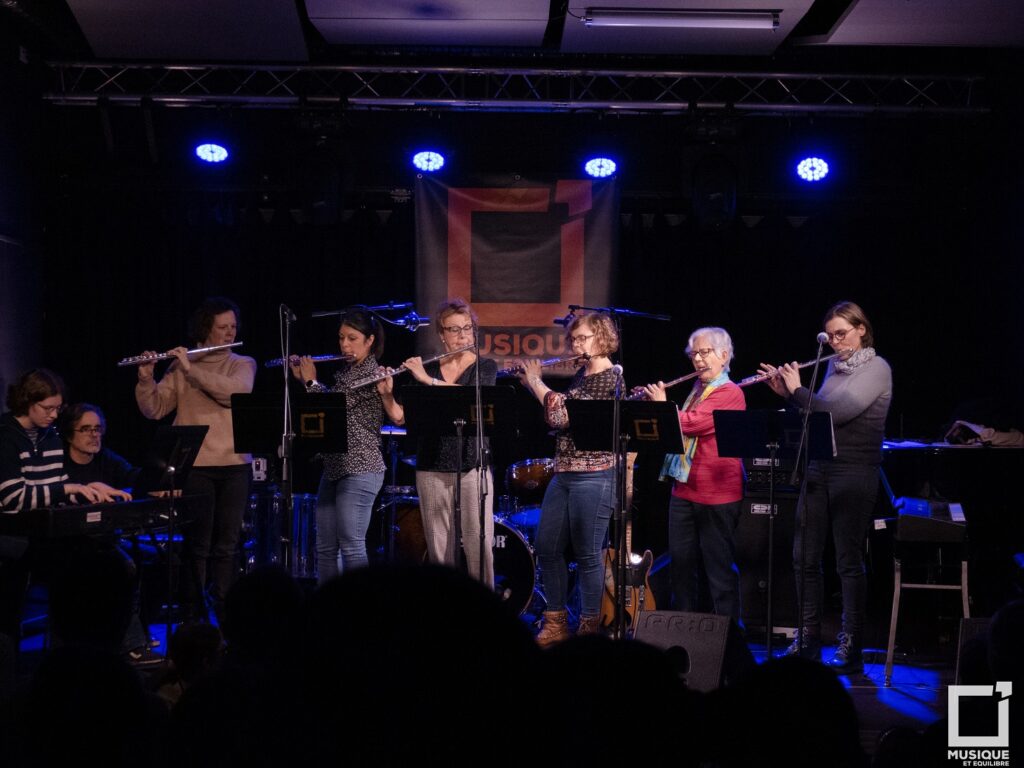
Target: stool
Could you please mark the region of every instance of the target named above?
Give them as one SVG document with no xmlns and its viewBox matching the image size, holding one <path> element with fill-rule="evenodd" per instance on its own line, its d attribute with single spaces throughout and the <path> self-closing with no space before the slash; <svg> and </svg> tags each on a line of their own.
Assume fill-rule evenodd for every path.
<svg viewBox="0 0 1024 768">
<path fill-rule="evenodd" d="M 894 545 L 901 543 L 916 545 L 933 545 L 938 552 L 940 562 L 929 567 L 950 569 L 956 566 L 946 566 L 941 563 L 942 544 L 958 544 L 960 555 L 959 583 L 918 583 L 904 582 L 902 572 L 903 562 L 906 558 L 901 556 L 898 550 L 894 553 L 894 591 L 884 676 L 884 687 L 891 687 L 893 660 L 897 625 L 902 589 L 911 589 L 960 591 L 964 618 L 970 618 L 968 584 L 968 568 L 966 550 L 966 526 L 957 526 L 960 530 L 958 538 L 945 537 L 940 541 L 927 537 L 919 537 L 917 532 L 905 531 L 902 536 L 899 526 L 894 537 Z"/>
</svg>

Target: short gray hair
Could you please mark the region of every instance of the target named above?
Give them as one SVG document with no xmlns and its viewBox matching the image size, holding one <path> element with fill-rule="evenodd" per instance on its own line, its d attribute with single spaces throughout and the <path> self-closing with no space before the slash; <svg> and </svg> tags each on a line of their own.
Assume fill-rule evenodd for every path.
<svg viewBox="0 0 1024 768">
<path fill-rule="evenodd" d="M 711 343 L 716 352 L 726 351 L 728 355 L 724 370 L 728 371 L 734 356 L 734 349 L 732 340 L 729 334 L 724 328 L 718 327 L 703 327 L 697 329 L 690 334 L 685 352 L 688 356 L 692 353 L 695 340 L 701 337 L 707 337 Z"/>
</svg>

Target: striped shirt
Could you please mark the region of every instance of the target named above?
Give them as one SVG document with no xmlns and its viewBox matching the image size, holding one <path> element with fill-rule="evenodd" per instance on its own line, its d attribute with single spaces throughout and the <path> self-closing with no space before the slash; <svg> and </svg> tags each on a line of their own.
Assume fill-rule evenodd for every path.
<svg viewBox="0 0 1024 768">
<path fill-rule="evenodd" d="M 0 420 L 0 512 L 11 513 L 55 505 L 66 501 L 64 485 L 68 477 L 64 471 L 64 454 L 63 443 L 54 427 L 39 431 L 34 442 L 23 427 L 11 414 L 7 412 Z"/>
</svg>

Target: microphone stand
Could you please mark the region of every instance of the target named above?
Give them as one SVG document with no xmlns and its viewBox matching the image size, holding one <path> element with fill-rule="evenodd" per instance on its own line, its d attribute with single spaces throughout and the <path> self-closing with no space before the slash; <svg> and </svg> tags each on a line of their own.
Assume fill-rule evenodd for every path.
<svg viewBox="0 0 1024 768">
<path fill-rule="evenodd" d="M 486 542 L 486 515 L 485 504 L 488 493 L 486 486 L 484 456 L 485 456 L 481 381 L 480 376 L 481 362 L 479 344 L 479 332 L 474 328 L 475 373 L 474 377 L 475 399 L 476 438 L 478 478 L 479 551 L 479 572 L 477 576 L 482 583 L 486 584 L 484 577 Z"/>
<path fill-rule="evenodd" d="M 570 311 L 568 316 L 560 321 L 556 321 L 557 324 L 563 324 L 567 328 L 577 310 L 606 313 L 612 318 L 620 337 L 619 352 L 618 356 L 620 363 L 624 362 L 624 346 L 622 338 L 622 331 L 620 317 L 634 317 L 669 322 L 673 319 L 670 315 L 657 314 L 616 307 L 591 307 L 571 304 L 567 306 Z"/>
<path fill-rule="evenodd" d="M 616 378 L 613 402 L 613 443 L 615 455 L 614 469 L 615 505 L 613 509 L 613 518 L 615 522 L 616 554 L 615 570 L 616 574 L 616 613 L 613 631 L 613 638 L 622 640 L 626 639 L 627 626 L 626 615 L 626 580 L 627 560 L 625 528 L 628 512 L 625 508 L 625 460 L 628 435 L 621 434 L 621 416 L 622 386 L 621 373 Z"/>
<path fill-rule="evenodd" d="M 800 534 L 801 538 L 800 555 L 800 584 L 798 592 L 798 607 L 797 647 L 799 656 L 804 644 L 804 612 L 806 584 L 806 531 L 807 521 L 805 497 L 809 454 L 808 437 L 809 418 L 812 411 L 814 392 L 825 342 L 820 339 L 808 389 L 808 398 L 807 405 L 803 410 L 801 432 L 797 455 L 790 481 L 791 486 L 797 484 L 798 475 L 800 475 L 800 489 L 798 495 L 798 512 L 800 500 L 804 500 L 804 508 L 800 515 Z M 770 517 L 769 522 L 770 526 L 775 511 L 770 507 L 769 511 Z M 770 624 L 767 631 L 772 632 Z M 771 465 L 768 470 L 773 471 Z"/>
<path fill-rule="evenodd" d="M 279 306 L 280 318 L 281 342 L 282 359 L 286 362 L 282 365 L 283 383 L 283 421 L 281 441 L 279 452 L 281 460 L 281 488 L 284 499 L 284 520 L 280 521 L 281 561 L 285 570 L 290 572 L 292 567 L 291 546 L 291 538 L 293 510 L 292 479 L 292 452 L 294 437 L 290 395 L 290 366 L 286 363 L 290 358 L 290 339 L 293 316 L 290 310 L 283 304 Z"/>
</svg>

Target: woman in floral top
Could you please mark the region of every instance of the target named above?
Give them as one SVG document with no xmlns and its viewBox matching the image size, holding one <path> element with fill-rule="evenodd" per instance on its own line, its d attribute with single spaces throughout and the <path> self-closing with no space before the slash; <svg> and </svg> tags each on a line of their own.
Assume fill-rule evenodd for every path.
<svg viewBox="0 0 1024 768">
<path fill-rule="evenodd" d="M 345 453 L 327 454 L 324 458 L 323 473 L 318 491 L 316 515 L 318 580 L 321 584 L 345 570 L 367 565 L 366 537 L 374 501 L 383 483 L 385 467 L 380 449 L 380 434 L 384 411 L 393 419 L 396 405 L 391 392 L 385 392 L 382 384 L 349 390 L 350 383 L 378 373 L 377 357 L 384 351 L 384 332 L 380 321 L 369 311 L 359 308 L 346 310 L 338 333 L 340 352 L 352 358 L 335 373 L 333 386 L 329 387 L 317 381 L 315 365 L 310 357 L 299 358 L 298 364 L 291 366 L 294 375 L 304 382 L 308 392 L 346 392 L 348 449 Z"/>
<path fill-rule="evenodd" d="M 556 430 L 555 474 L 544 495 L 537 535 L 537 553 L 547 601 L 543 627 L 536 639 L 543 647 L 569 636 L 566 603 L 568 575 L 566 549 L 570 541 L 576 557 L 582 606 L 577 634 L 592 634 L 598 630 L 604 571 L 602 556 L 612 509 L 614 478 L 614 453 L 577 450 L 571 437 L 565 401 L 569 399 L 612 399 L 617 385 L 622 386 L 621 375 L 615 372 L 609 356 L 618 349 L 618 334 L 610 318 L 602 312 L 578 317 L 568 328 L 567 337 L 573 352 L 590 356 L 584 368 L 579 371 L 565 393 L 555 393 L 542 382 L 540 362 L 535 360 L 525 363 L 521 380 L 543 405 L 546 422 Z"/>
</svg>

